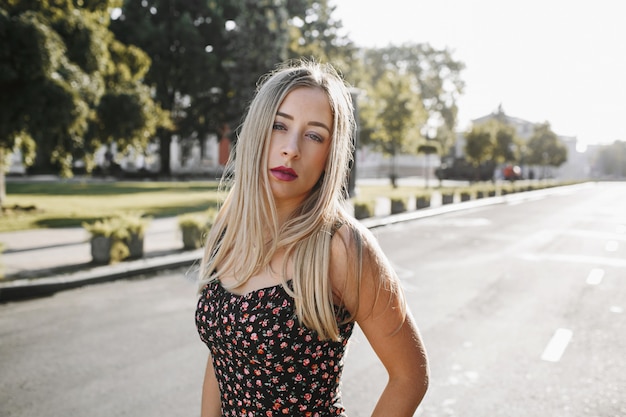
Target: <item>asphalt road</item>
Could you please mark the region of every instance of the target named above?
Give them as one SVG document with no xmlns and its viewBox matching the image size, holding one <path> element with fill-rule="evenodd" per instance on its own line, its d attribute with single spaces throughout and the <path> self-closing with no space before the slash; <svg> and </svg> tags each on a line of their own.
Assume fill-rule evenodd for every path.
<svg viewBox="0 0 626 417">
<path fill-rule="evenodd" d="M 457 416 L 461 417 L 508 416 L 626 417 L 626 312 L 626 183 L 608 183 L 525 201 L 484 207 L 373 229 L 403 282 L 410 306 L 423 334 L 431 363 L 432 379 L 430 389 L 416 416 Z M 198 416 L 200 388 L 207 351 L 197 337 L 193 321 L 195 290 L 193 271 L 175 271 L 157 276 L 101 284 L 58 293 L 50 297 L 0 305 L 0 415 L 9 417 L 44 416 Z M 346 359 L 344 398 L 350 417 L 368 416 L 385 381 L 385 374 L 362 335 L 356 332 Z"/>
</svg>

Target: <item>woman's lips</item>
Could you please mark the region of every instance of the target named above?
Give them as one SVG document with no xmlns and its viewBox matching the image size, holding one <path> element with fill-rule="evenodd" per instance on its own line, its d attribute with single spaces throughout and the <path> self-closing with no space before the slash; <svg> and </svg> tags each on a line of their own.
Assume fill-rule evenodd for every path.
<svg viewBox="0 0 626 417">
<path fill-rule="evenodd" d="M 296 173 L 293 169 L 281 166 L 280 167 L 272 168 L 270 171 L 274 177 L 282 181 L 292 181 L 296 179 L 298 177 Z"/>
</svg>

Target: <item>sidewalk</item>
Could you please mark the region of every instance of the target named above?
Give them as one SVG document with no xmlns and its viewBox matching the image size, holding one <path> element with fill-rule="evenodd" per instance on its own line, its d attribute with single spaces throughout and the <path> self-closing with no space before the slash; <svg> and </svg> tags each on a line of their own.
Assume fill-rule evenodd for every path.
<svg viewBox="0 0 626 417">
<path fill-rule="evenodd" d="M 198 263 L 202 255 L 202 250 L 184 251 L 176 217 L 153 219 L 146 232 L 144 243 L 144 257 L 137 260 L 126 261 L 112 265 L 96 266 L 91 263 L 90 243 L 88 234 L 83 228 L 41 229 L 14 232 L 0 233 L 0 240 L 5 246 L 4 253 L 0 257 L 0 262 L 4 270 L 5 279 L 0 281 L 0 302 L 36 297 L 79 286 L 165 270 L 191 266 Z M 435 201 L 431 207 L 392 215 L 381 215 L 360 221 L 368 228 L 375 228 L 395 223 L 429 217 L 451 212 L 484 206 L 531 199 L 561 192 L 573 192 L 583 187 L 588 187 L 590 182 L 576 185 L 552 188 L 441 205 Z"/>
</svg>

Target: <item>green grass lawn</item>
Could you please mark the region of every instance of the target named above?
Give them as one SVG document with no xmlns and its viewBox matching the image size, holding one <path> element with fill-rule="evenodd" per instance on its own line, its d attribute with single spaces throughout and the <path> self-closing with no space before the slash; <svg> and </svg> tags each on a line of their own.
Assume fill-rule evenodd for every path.
<svg viewBox="0 0 626 417">
<path fill-rule="evenodd" d="M 4 213 L 0 218 L 0 232 L 39 228 L 80 227 L 83 222 L 90 222 L 124 212 L 140 212 L 153 217 L 164 217 L 204 211 L 211 207 L 215 207 L 224 198 L 218 192 L 218 181 L 168 182 L 118 182 L 62 180 L 58 181 L 13 181 L 7 183 L 7 200 L 4 206 Z M 415 194 L 418 189 L 414 187 L 399 187 L 395 190 L 390 186 L 359 186 L 359 199 L 370 199 L 381 196 L 388 197 Z"/>
<path fill-rule="evenodd" d="M 11 231 L 38 228 L 79 227 L 82 222 L 90 222 L 124 212 L 139 212 L 149 216 L 158 217 L 174 216 L 186 213 L 201 212 L 217 205 L 221 200 L 218 190 L 218 183 L 214 181 L 210 182 L 102 182 L 73 180 L 71 181 L 12 181 L 7 183 L 7 197 L 0 220 L 0 231 Z"/>
<path fill-rule="evenodd" d="M 91 223 L 96 220 L 122 213 L 134 212 L 157 218 L 192 213 L 203 212 L 218 205 L 225 195 L 218 193 L 218 181 L 189 181 L 169 182 L 165 181 L 125 182 L 59 180 L 57 181 L 7 181 L 7 198 L 0 216 L 0 232 L 40 228 L 80 227 L 83 222 Z M 427 195 L 434 190 L 418 186 L 414 187 L 400 186 L 395 189 L 388 185 L 359 186 L 355 201 L 372 201 L 378 197 L 397 198 L 405 198 L 413 196 Z M 490 183 L 482 183 L 463 188 L 473 191 L 477 189 L 488 190 L 496 187 Z M 502 184 L 497 187 L 503 189 L 524 187 L 525 182 L 519 182 L 515 185 L 507 183 Z"/>
</svg>

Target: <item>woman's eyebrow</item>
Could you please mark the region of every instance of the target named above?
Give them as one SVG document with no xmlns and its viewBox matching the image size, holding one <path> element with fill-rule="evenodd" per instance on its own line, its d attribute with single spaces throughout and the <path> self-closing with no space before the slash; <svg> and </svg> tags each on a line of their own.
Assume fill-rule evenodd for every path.
<svg viewBox="0 0 626 417">
<path fill-rule="evenodd" d="M 324 123 L 315 121 L 312 121 L 308 122 L 308 125 L 321 127 L 325 129 L 330 133 L 331 133 L 331 129 Z M 277 112 L 276 115 L 279 116 L 283 117 L 290 120 L 294 120 L 294 117 L 288 114 L 281 112 Z"/>
</svg>

